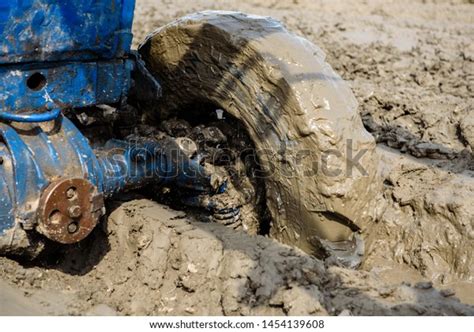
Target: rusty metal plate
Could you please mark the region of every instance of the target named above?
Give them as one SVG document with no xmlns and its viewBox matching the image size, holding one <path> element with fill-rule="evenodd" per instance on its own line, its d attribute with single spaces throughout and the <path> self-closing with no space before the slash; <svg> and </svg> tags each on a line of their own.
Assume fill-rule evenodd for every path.
<svg viewBox="0 0 474 332">
<path fill-rule="evenodd" d="M 97 190 L 95 186 L 85 179 L 63 179 L 52 183 L 45 189 L 40 198 L 38 213 L 38 222 L 37 231 L 54 241 L 66 244 L 75 243 L 87 237 L 97 224 L 105 211 L 103 196 Z"/>
</svg>

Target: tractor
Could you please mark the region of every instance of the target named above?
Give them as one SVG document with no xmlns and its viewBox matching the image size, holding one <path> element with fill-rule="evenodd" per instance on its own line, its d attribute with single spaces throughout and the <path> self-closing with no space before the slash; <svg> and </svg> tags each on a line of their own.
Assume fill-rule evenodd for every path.
<svg viewBox="0 0 474 332">
<path fill-rule="evenodd" d="M 50 244 L 70 245 L 85 239 L 107 214 L 107 202 L 140 189 L 165 203 L 194 211 L 208 222 L 216 222 L 254 234 L 266 235 L 316 256 L 354 267 L 360 264 L 364 252 L 361 234 L 372 218 L 372 204 L 377 191 L 375 141 L 364 128 L 357 110 L 357 103 L 349 87 L 328 65 L 320 48 L 288 31 L 277 21 L 271 18 L 224 11 L 205 11 L 185 16 L 153 31 L 135 51 L 131 47 L 135 0 L 4 0 L 0 7 L 0 254 L 33 257 Z"/>
</svg>

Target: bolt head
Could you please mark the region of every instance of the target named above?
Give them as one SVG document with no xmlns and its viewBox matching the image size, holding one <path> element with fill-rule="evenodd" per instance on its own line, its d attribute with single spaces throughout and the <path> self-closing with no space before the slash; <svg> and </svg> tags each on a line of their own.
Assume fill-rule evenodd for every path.
<svg viewBox="0 0 474 332">
<path fill-rule="evenodd" d="M 74 188 L 70 188 L 66 191 L 66 195 L 68 199 L 70 199 L 74 198 L 76 194 L 76 190 Z"/>
<path fill-rule="evenodd" d="M 81 216 L 82 214 L 82 210 L 80 206 L 79 205 L 75 205 L 68 208 L 68 213 L 71 218 L 77 218 Z"/>
<path fill-rule="evenodd" d="M 67 225 L 69 226 L 67 228 L 69 233 L 72 233 L 70 234 L 77 232 L 78 228 L 79 228 L 77 223 L 75 222 L 73 222 Z"/>
</svg>

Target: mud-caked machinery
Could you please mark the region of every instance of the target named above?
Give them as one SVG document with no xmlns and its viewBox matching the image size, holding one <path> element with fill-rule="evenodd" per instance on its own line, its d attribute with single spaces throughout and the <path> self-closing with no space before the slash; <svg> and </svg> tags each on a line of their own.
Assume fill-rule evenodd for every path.
<svg viewBox="0 0 474 332">
<path fill-rule="evenodd" d="M 350 90 L 325 62 L 321 50 L 305 40 L 293 35 L 272 19 L 231 12 L 202 12 L 179 19 L 153 32 L 135 52 L 131 50 L 134 0 L 5 0 L 0 3 L 0 250 L 5 255 L 37 250 L 38 244 L 52 241 L 67 245 L 80 241 L 88 236 L 106 213 L 106 200 L 127 191 L 153 186 L 168 186 L 183 204 L 208 211 L 214 221 L 239 226 L 254 233 L 266 234 L 319 256 L 334 256 L 349 264 L 362 253 L 357 234 L 370 217 L 367 206 L 372 198 L 375 163 L 373 138 L 364 130 L 356 110 L 357 105 Z M 251 168 L 248 161 L 249 150 L 254 152 Z M 265 226 L 257 224 L 263 219 L 268 221 Z"/>
</svg>

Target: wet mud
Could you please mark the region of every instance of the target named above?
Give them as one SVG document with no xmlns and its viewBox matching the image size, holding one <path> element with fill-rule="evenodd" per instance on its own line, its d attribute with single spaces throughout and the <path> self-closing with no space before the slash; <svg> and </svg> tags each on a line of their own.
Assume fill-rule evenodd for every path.
<svg viewBox="0 0 474 332">
<path fill-rule="evenodd" d="M 438 290 L 427 282 L 388 285 L 375 274 L 332 266 L 328 267 L 321 261 L 300 251 L 262 236 L 251 236 L 216 223 L 196 222 L 182 213 L 148 200 L 135 200 L 119 205 L 111 214 L 107 222 L 82 244 L 64 248 L 42 260 L 43 266 L 29 266 L 1 258 L 4 280 L 1 303 L 10 313 L 19 307 L 24 308 L 16 314 L 25 314 L 29 307 L 35 307 L 34 314 L 56 314 L 129 315 L 342 315 L 384 315 L 389 314 L 412 315 L 473 315 L 474 308 L 461 303 L 450 289 Z"/>
<path fill-rule="evenodd" d="M 185 314 L 286 314 L 377 315 L 394 314 L 417 315 L 473 315 L 474 185 L 473 139 L 474 80 L 473 5 L 466 1 L 401 1 L 390 3 L 374 0 L 362 2 L 300 0 L 296 1 L 208 1 L 158 1 L 138 0 L 134 29 L 136 48 L 148 33 L 178 17 L 201 10 L 235 10 L 277 18 L 290 30 L 316 44 L 313 68 L 321 68 L 323 58 L 349 85 L 356 98 L 332 71 L 323 73 L 335 78 L 324 83 L 342 85 L 344 93 L 328 104 L 343 105 L 342 110 L 362 117 L 362 123 L 352 117 L 354 128 L 364 128 L 375 138 L 377 162 L 367 164 L 374 172 L 378 188 L 374 196 L 352 199 L 352 189 L 366 182 L 348 183 L 339 199 L 329 178 L 314 186 L 316 192 L 302 193 L 301 188 L 285 202 L 292 201 L 304 211 L 314 201 L 322 204 L 312 208 L 339 213 L 357 224 L 365 241 L 365 257 L 357 271 L 335 265 L 261 235 L 256 223 L 249 222 L 248 233 L 201 219 L 190 211 L 176 211 L 131 193 L 109 207 L 112 212 L 108 220 L 85 241 L 71 247 L 52 248 L 33 262 L 0 258 L 1 314 Z M 295 87 L 308 95 L 308 80 L 303 79 L 278 85 L 279 73 L 254 61 L 252 66 L 269 73 L 276 86 L 288 88 L 291 105 L 301 106 L 301 121 L 292 123 L 284 111 L 276 120 L 284 132 L 270 126 L 269 131 L 278 138 L 287 133 L 322 147 L 332 141 L 318 136 L 326 126 L 319 126 L 317 135 L 308 132 L 313 105 L 325 113 L 324 122 L 333 115 L 321 100 L 306 106 L 291 90 Z M 348 122 L 327 129 L 343 138 L 354 134 Z M 258 91 L 244 94 L 248 99 L 260 94 L 281 102 L 281 90 L 273 93 Z M 277 232 L 269 235 L 283 242 L 295 242 L 295 236 Z M 262 43 L 253 41 L 247 47 L 251 55 L 260 54 Z M 261 126 L 248 132 L 254 141 L 259 131 L 269 125 L 264 117 Z M 221 106 L 237 117 L 240 105 Z M 357 202 L 348 214 L 340 202 Z M 185 48 L 163 51 L 165 57 L 174 52 L 186 52 Z M 294 74 L 299 69 L 289 60 L 288 71 Z M 265 192 L 278 192 L 281 188 L 269 185 Z M 227 46 L 237 41 L 223 34 Z M 373 147 L 370 135 L 360 140 Z M 254 75 L 248 78 L 262 83 L 262 78 Z M 168 105 L 178 106 L 180 101 L 171 99 Z M 273 144 L 270 136 L 265 136 L 265 144 Z M 280 59 L 268 59 L 281 67 Z M 295 48 L 309 46 L 299 41 Z M 184 96 L 189 90 L 169 96 Z M 283 63 L 288 59 L 286 54 L 280 54 Z M 369 201 L 367 208 L 356 204 Z M 305 243 L 296 243 L 308 252 Z M 275 211 L 276 201 L 268 206 Z M 365 187 L 363 193 L 373 192 Z"/>
</svg>

